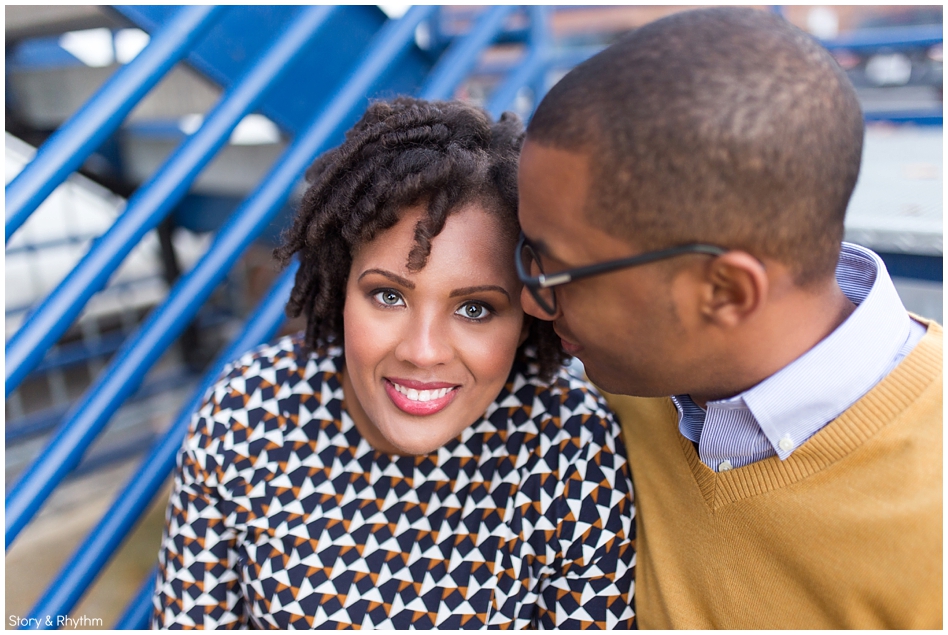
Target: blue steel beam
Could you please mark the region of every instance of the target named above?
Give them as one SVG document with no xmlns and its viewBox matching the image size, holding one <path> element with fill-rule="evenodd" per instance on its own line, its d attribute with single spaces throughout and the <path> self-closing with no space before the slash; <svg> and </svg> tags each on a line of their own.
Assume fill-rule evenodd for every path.
<svg viewBox="0 0 948 635">
<path fill-rule="evenodd" d="M 529 45 L 535 50 L 539 50 L 546 55 L 547 65 L 538 71 L 531 83 L 533 94 L 533 108 L 534 110 L 548 90 L 546 74 L 549 67 L 549 53 L 552 47 L 550 33 L 550 24 L 551 8 L 546 6 L 532 6 L 528 9 L 530 17 Z"/>
<path fill-rule="evenodd" d="M 64 614 L 71 609 L 117 549 L 155 495 L 174 464 L 176 455 L 193 413 L 198 409 L 206 394 L 228 363 L 239 355 L 271 337 L 284 318 L 283 308 L 291 290 L 298 264 L 294 262 L 273 287 L 270 293 L 260 304 L 257 313 L 249 319 L 245 330 L 219 357 L 206 373 L 204 382 L 181 411 L 177 420 L 158 444 L 97 526 L 48 588 L 44 596 L 33 609 L 31 615 Z M 485 45 L 510 11 L 494 12 L 492 24 L 484 20 L 452 50 L 463 51 L 463 55 L 449 51 L 453 63 L 471 66 L 476 56 Z M 116 627 L 121 628 L 145 628 L 150 611 L 154 575 L 150 575 Z M 450 79 L 435 68 L 435 81 L 427 82 L 426 99 L 441 99 L 449 97 L 459 79 Z M 485 43 L 473 47 L 469 43 L 478 40 Z"/>
<path fill-rule="evenodd" d="M 148 624 L 153 608 L 152 600 L 154 595 L 154 582 L 158 573 L 157 564 L 149 573 L 130 604 L 114 626 L 114 630 L 148 630 Z"/>
<path fill-rule="evenodd" d="M 503 28 L 506 18 L 516 10 L 515 6 L 503 5 L 486 8 L 475 25 L 464 37 L 456 39 L 438 61 L 419 93 L 420 97 L 424 99 L 446 98 L 452 95 L 456 87 L 475 65 L 480 52 L 496 38 L 498 32 Z"/>
<path fill-rule="evenodd" d="M 943 30 L 941 25 L 921 25 L 917 26 L 909 26 L 866 28 L 840 34 L 836 39 L 819 41 L 828 50 L 843 49 L 854 51 L 862 51 L 886 48 L 906 48 L 931 46 L 943 42 Z"/>
<path fill-rule="evenodd" d="M 151 365 L 174 340 L 249 242 L 266 226 L 314 157 L 325 148 L 326 143 L 354 110 L 361 107 L 370 88 L 406 51 L 413 38 L 416 26 L 434 10 L 434 6 L 415 6 L 399 20 L 386 23 L 373 40 L 365 57 L 324 111 L 320 113 L 280 159 L 258 188 L 222 229 L 212 246 L 197 265 L 175 285 L 165 302 L 149 316 L 148 320 L 120 351 L 71 411 L 51 442 L 13 487 L 6 499 L 6 543 L 7 549 L 57 485 L 79 461 L 85 451 Z"/>
<path fill-rule="evenodd" d="M 33 615 L 57 614 L 69 611 L 112 556 L 155 495 L 164 479 L 174 466 L 176 455 L 193 414 L 200 406 L 207 392 L 223 371 L 226 364 L 254 346 L 271 338 L 283 319 L 283 308 L 293 286 L 297 264 L 295 260 L 260 304 L 256 314 L 248 320 L 244 333 L 228 347 L 206 373 L 204 382 L 181 411 L 178 418 L 129 483 L 58 576 L 32 611 Z M 121 629 L 146 629 L 151 607 L 154 575 L 150 575 L 115 627 Z M 454 88 L 453 82 L 439 80 L 428 90 L 427 99 L 443 99 L 449 97 Z M 481 48 L 464 46 L 466 57 L 452 56 L 458 64 L 470 64 Z M 467 37 L 483 38 L 482 34 L 471 33 Z M 489 28 L 481 24 L 477 28 Z"/>
<path fill-rule="evenodd" d="M 49 432 L 56 428 L 61 422 L 69 410 L 68 406 L 53 406 L 18 419 L 7 421 L 5 431 L 5 442 L 8 449 L 21 442 Z M 183 386 L 195 380 L 197 374 L 177 369 L 157 373 L 140 387 L 135 394 L 127 403 L 136 403 Z"/>
<path fill-rule="evenodd" d="M 267 52 L 221 100 L 198 131 L 179 147 L 153 178 L 133 195 L 124 211 L 76 266 L 42 303 L 6 345 L 6 395 L 10 394 L 39 362 L 45 352 L 71 325 L 91 296 L 103 287 L 110 276 L 144 235 L 161 221 L 185 195 L 192 181 L 227 141 L 230 134 L 244 116 L 282 75 L 336 8 L 322 6 L 306 9 L 275 42 Z"/>
<path fill-rule="evenodd" d="M 942 32 L 940 27 L 897 27 L 861 30 L 843 34 L 836 40 L 819 40 L 820 44 L 829 50 L 848 48 L 852 50 L 888 48 L 897 50 L 942 42 Z M 584 45 L 550 52 L 549 64 L 551 68 L 564 69 L 571 69 L 606 48 L 602 45 Z M 472 74 L 490 76 L 508 73 L 521 62 L 495 61 L 476 65 Z"/>
<path fill-rule="evenodd" d="M 533 108 L 537 105 L 545 88 L 543 77 L 549 63 L 549 7 L 534 6 L 530 8 L 531 28 L 530 28 L 527 54 L 521 63 L 516 67 L 508 78 L 494 91 L 485 109 L 496 119 L 512 104 L 519 90 L 524 86 L 533 85 L 534 95 Z"/>
<path fill-rule="evenodd" d="M 138 102 L 192 46 L 220 16 L 221 8 L 210 6 L 182 7 L 172 21 L 154 36 L 147 47 L 131 62 L 117 71 L 98 92 L 53 135 L 38 151 L 35 157 L 5 188 L 5 201 L 6 209 L 5 232 L 7 241 L 54 189 L 118 128 L 125 117 Z"/>
<path fill-rule="evenodd" d="M 32 615 L 61 614 L 71 609 L 121 544 L 128 532 L 144 511 L 173 467 L 178 449 L 194 412 L 198 409 L 206 393 L 221 374 L 226 364 L 254 346 L 271 338 L 283 319 L 283 308 L 291 290 L 298 265 L 295 261 L 273 287 L 267 297 L 261 301 L 257 313 L 249 319 L 244 332 L 219 357 L 206 373 L 204 382 L 181 411 L 178 418 L 129 483 L 58 576 L 32 611 Z M 116 628 L 145 628 L 150 611 L 153 588 L 153 575 L 148 577 Z M 451 82 L 440 81 L 437 88 L 429 90 L 428 99 L 448 98 L 454 87 Z M 472 61 L 480 48 L 465 47 Z M 458 63 L 467 63 L 466 59 L 453 56 Z"/>
<path fill-rule="evenodd" d="M 493 93 L 485 109 L 496 119 L 511 106 L 519 90 L 533 81 L 546 69 L 546 55 L 544 51 L 532 49 L 528 53 L 525 60 L 513 71 L 510 77 L 501 84 Z"/>
<path fill-rule="evenodd" d="M 47 615 L 66 615 L 73 608 L 145 511 L 174 466 L 176 457 L 192 417 L 202 403 L 207 393 L 223 372 L 226 365 L 247 351 L 268 340 L 273 336 L 285 318 L 284 307 L 292 289 L 298 264 L 294 261 L 272 287 L 242 331 L 208 368 L 201 384 L 181 410 L 176 420 L 154 447 L 135 475 L 116 498 L 110 508 L 63 568 L 31 611 L 30 615 L 38 618 Z"/>
<path fill-rule="evenodd" d="M 911 124 L 929 126 L 943 126 L 943 111 L 940 109 L 922 110 L 884 111 L 872 111 L 864 112 L 864 118 L 866 122 L 887 122 L 901 124 Z"/>
</svg>

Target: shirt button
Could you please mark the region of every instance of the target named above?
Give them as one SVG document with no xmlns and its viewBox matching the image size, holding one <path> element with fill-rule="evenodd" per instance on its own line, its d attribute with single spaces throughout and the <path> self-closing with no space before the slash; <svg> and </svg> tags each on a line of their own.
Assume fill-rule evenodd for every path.
<svg viewBox="0 0 948 635">
<path fill-rule="evenodd" d="M 733 468 L 732 464 L 727 460 L 723 460 L 718 466 L 718 471 L 721 472 L 727 471 Z"/>
<path fill-rule="evenodd" d="M 779 448 L 784 451 L 790 451 L 794 445 L 792 440 L 789 435 L 785 435 L 778 443 Z"/>
</svg>

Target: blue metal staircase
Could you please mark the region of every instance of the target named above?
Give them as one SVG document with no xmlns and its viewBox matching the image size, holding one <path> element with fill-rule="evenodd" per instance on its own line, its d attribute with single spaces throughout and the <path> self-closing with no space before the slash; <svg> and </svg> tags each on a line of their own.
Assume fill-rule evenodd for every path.
<svg viewBox="0 0 948 635">
<path fill-rule="evenodd" d="M 395 20 L 373 6 L 271 6 L 190 7 L 133 5 L 114 7 L 127 19 L 152 35 L 149 44 L 134 60 L 119 69 L 95 95 L 48 139 L 31 163 L 6 187 L 6 238 L 7 242 L 52 191 L 118 130 L 134 107 L 181 60 L 223 88 L 223 93 L 198 130 L 187 136 L 160 168 L 129 197 L 124 211 L 59 285 L 32 312 L 6 344 L 6 396 L 10 395 L 36 368 L 141 239 L 174 212 L 200 174 L 225 145 L 239 122 L 250 112 L 264 113 L 293 141 L 268 172 L 218 229 L 211 245 L 196 265 L 173 285 L 167 297 L 123 343 L 110 362 L 62 418 L 46 447 L 10 488 L 6 498 L 6 547 L 11 545 L 105 429 L 118 408 L 130 398 L 163 352 L 178 338 L 250 243 L 268 230 L 314 157 L 337 144 L 373 98 L 412 93 L 430 99 L 448 99 L 478 64 L 483 50 L 500 40 L 523 44 L 523 53 L 515 62 L 480 71 L 501 74 L 485 105 L 495 116 L 511 106 L 524 86 L 531 90 L 534 105 L 545 92 L 550 69 L 571 66 L 596 50 L 553 51 L 547 7 L 489 7 L 472 15 L 464 32 L 448 37 L 440 27 L 441 9 L 417 5 Z M 284 320 L 283 308 L 293 283 L 295 264 L 282 273 L 240 332 L 206 369 L 201 383 L 106 512 L 31 611 L 30 617 L 65 615 L 79 602 L 166 482 L 193 411 L 228 361 L 274 335 Z M 150 613 L 154 575 L 150 575 L 115 628 L 143 628 Z M 428 33 L 425 48 L 418 33 Z"/>
<path fill-rule="evenodd" d="M 7 241 L 57 185 L 114 131 L 144 94 L 181 58 L 226 88 L 223 96 L 196 132 L 187 138 L 158 171 L 129 198 L 125 211 L 57 288 L 34 311 L 6 345 L 6 395 L 10 394 L 42 359 L 140 239 L 169 214 L 247 112 L 259 109 L 293 137 L 293 142 L 254 191 L 228 219 L 199 263 L 175 284 L 167 298 L 123 345 L 103 372 L 65 416 L 47 447 L 11 488 L 6 499 L 6 543 L 8 548 L 61 481 L 66 477 L 161 354 L 174 341 L 246 247 L 267 227 L 315 156 L 340 142 L 344 131 L 357 119 L 372 97 L 409 93 L 446 99 L 501 30 L 513 6 L 485 10 L 466 35 L 433 54 L 416 46 L 416 31 L 437 17 L 436 7 L 414 7 L 398 20 L 388 20 L 376 7 L 129 7 L 116 8 L 153 36 L 147 49 L 121 70 L 41 148 L 32 162 L 7 186 Z M 166 480 L 192 412 L 227 360 L 273 336 L 283 319 L 283 309 L 296 269 L 284 272 L 241 332 L 205 373 L 205 380 L 110 508 L 30 613 L 34 618 L 67 614 L 94 580 Z M 151 576 L 117 628 L 143 627 L 150 611 Z M 507 82 L 489 106 L 501 111 L 520 87 Z M 543 8 L 526 11 L 535 26 L 531 36 L 539 39 L 545 31 Z M 528 74 L 520 73 L 512 79 L 527 84 L 543 70 L 532 56 Z"/>
</svg>

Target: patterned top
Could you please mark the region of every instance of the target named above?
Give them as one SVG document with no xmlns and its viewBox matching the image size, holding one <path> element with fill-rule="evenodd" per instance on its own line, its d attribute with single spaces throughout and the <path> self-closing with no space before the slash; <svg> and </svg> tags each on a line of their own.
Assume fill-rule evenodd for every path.
<svg viewBox="0 0 948 635">
<path fill-rule="evenodd" d="M 538 380 L 535 365 L 515 364 L 504 388 L 482 418 L 439 450 L 423 456 L 397 456 L 375 451 L 360 435 L 343 406 L 339 349 L 321 357 L 307 353 L 297 335 L 248 354 L 228 368 L 194 418 L 178 462 L 161 553 L 153 627 L 370 628 L 632 628 L 634 621 L 634 504 L 619 427 L 602 398 L 587 384 L 562 370 L 550 385 Z"/>
</svg>

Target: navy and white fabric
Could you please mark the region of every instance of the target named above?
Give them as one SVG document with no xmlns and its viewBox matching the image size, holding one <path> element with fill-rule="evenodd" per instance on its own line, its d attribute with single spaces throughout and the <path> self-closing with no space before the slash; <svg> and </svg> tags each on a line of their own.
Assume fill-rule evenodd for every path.
<svg viewBox="0 0 948 635">
<path fill-rule="evenodd" d="M 384 628 L 393 629 L 544 628 L 633 628 L 635 506 L 618 424 L 592 386 L 562 370 L 550 385 L 537 379 L 535 365 L 515 364 L 504 388 L 482 418 L 441 449 L 425 456 L 395 456 L 377 452 L 361 437 L 344 407 L 339 350 L 320 356 L 307 352 L 298 338 L 286 338 L 241 358 L 228 369 L 195 416 L 178 461 L 162 547 L 152 626 L 179 628 Z"/>
<path fill-rule="evenodd" d="M 858 307 L 837 329 L 798 359 L 752 388 L 731 398 L 708 402 L 705 411 L 686 394 L 671 397 L 679 412 L 679 429 L 682 435 L 696 443 L 701 461 L 716 472 L 736 468 L 776 455 L 785 459 L 817 432 L 847 409 L 884 378 L 915 346 L 925 333 L 925 327 L 909 317 L 880 257 L 870 249 L 843 242 L 836 277 L 843 294 Z"/>
</svg>

